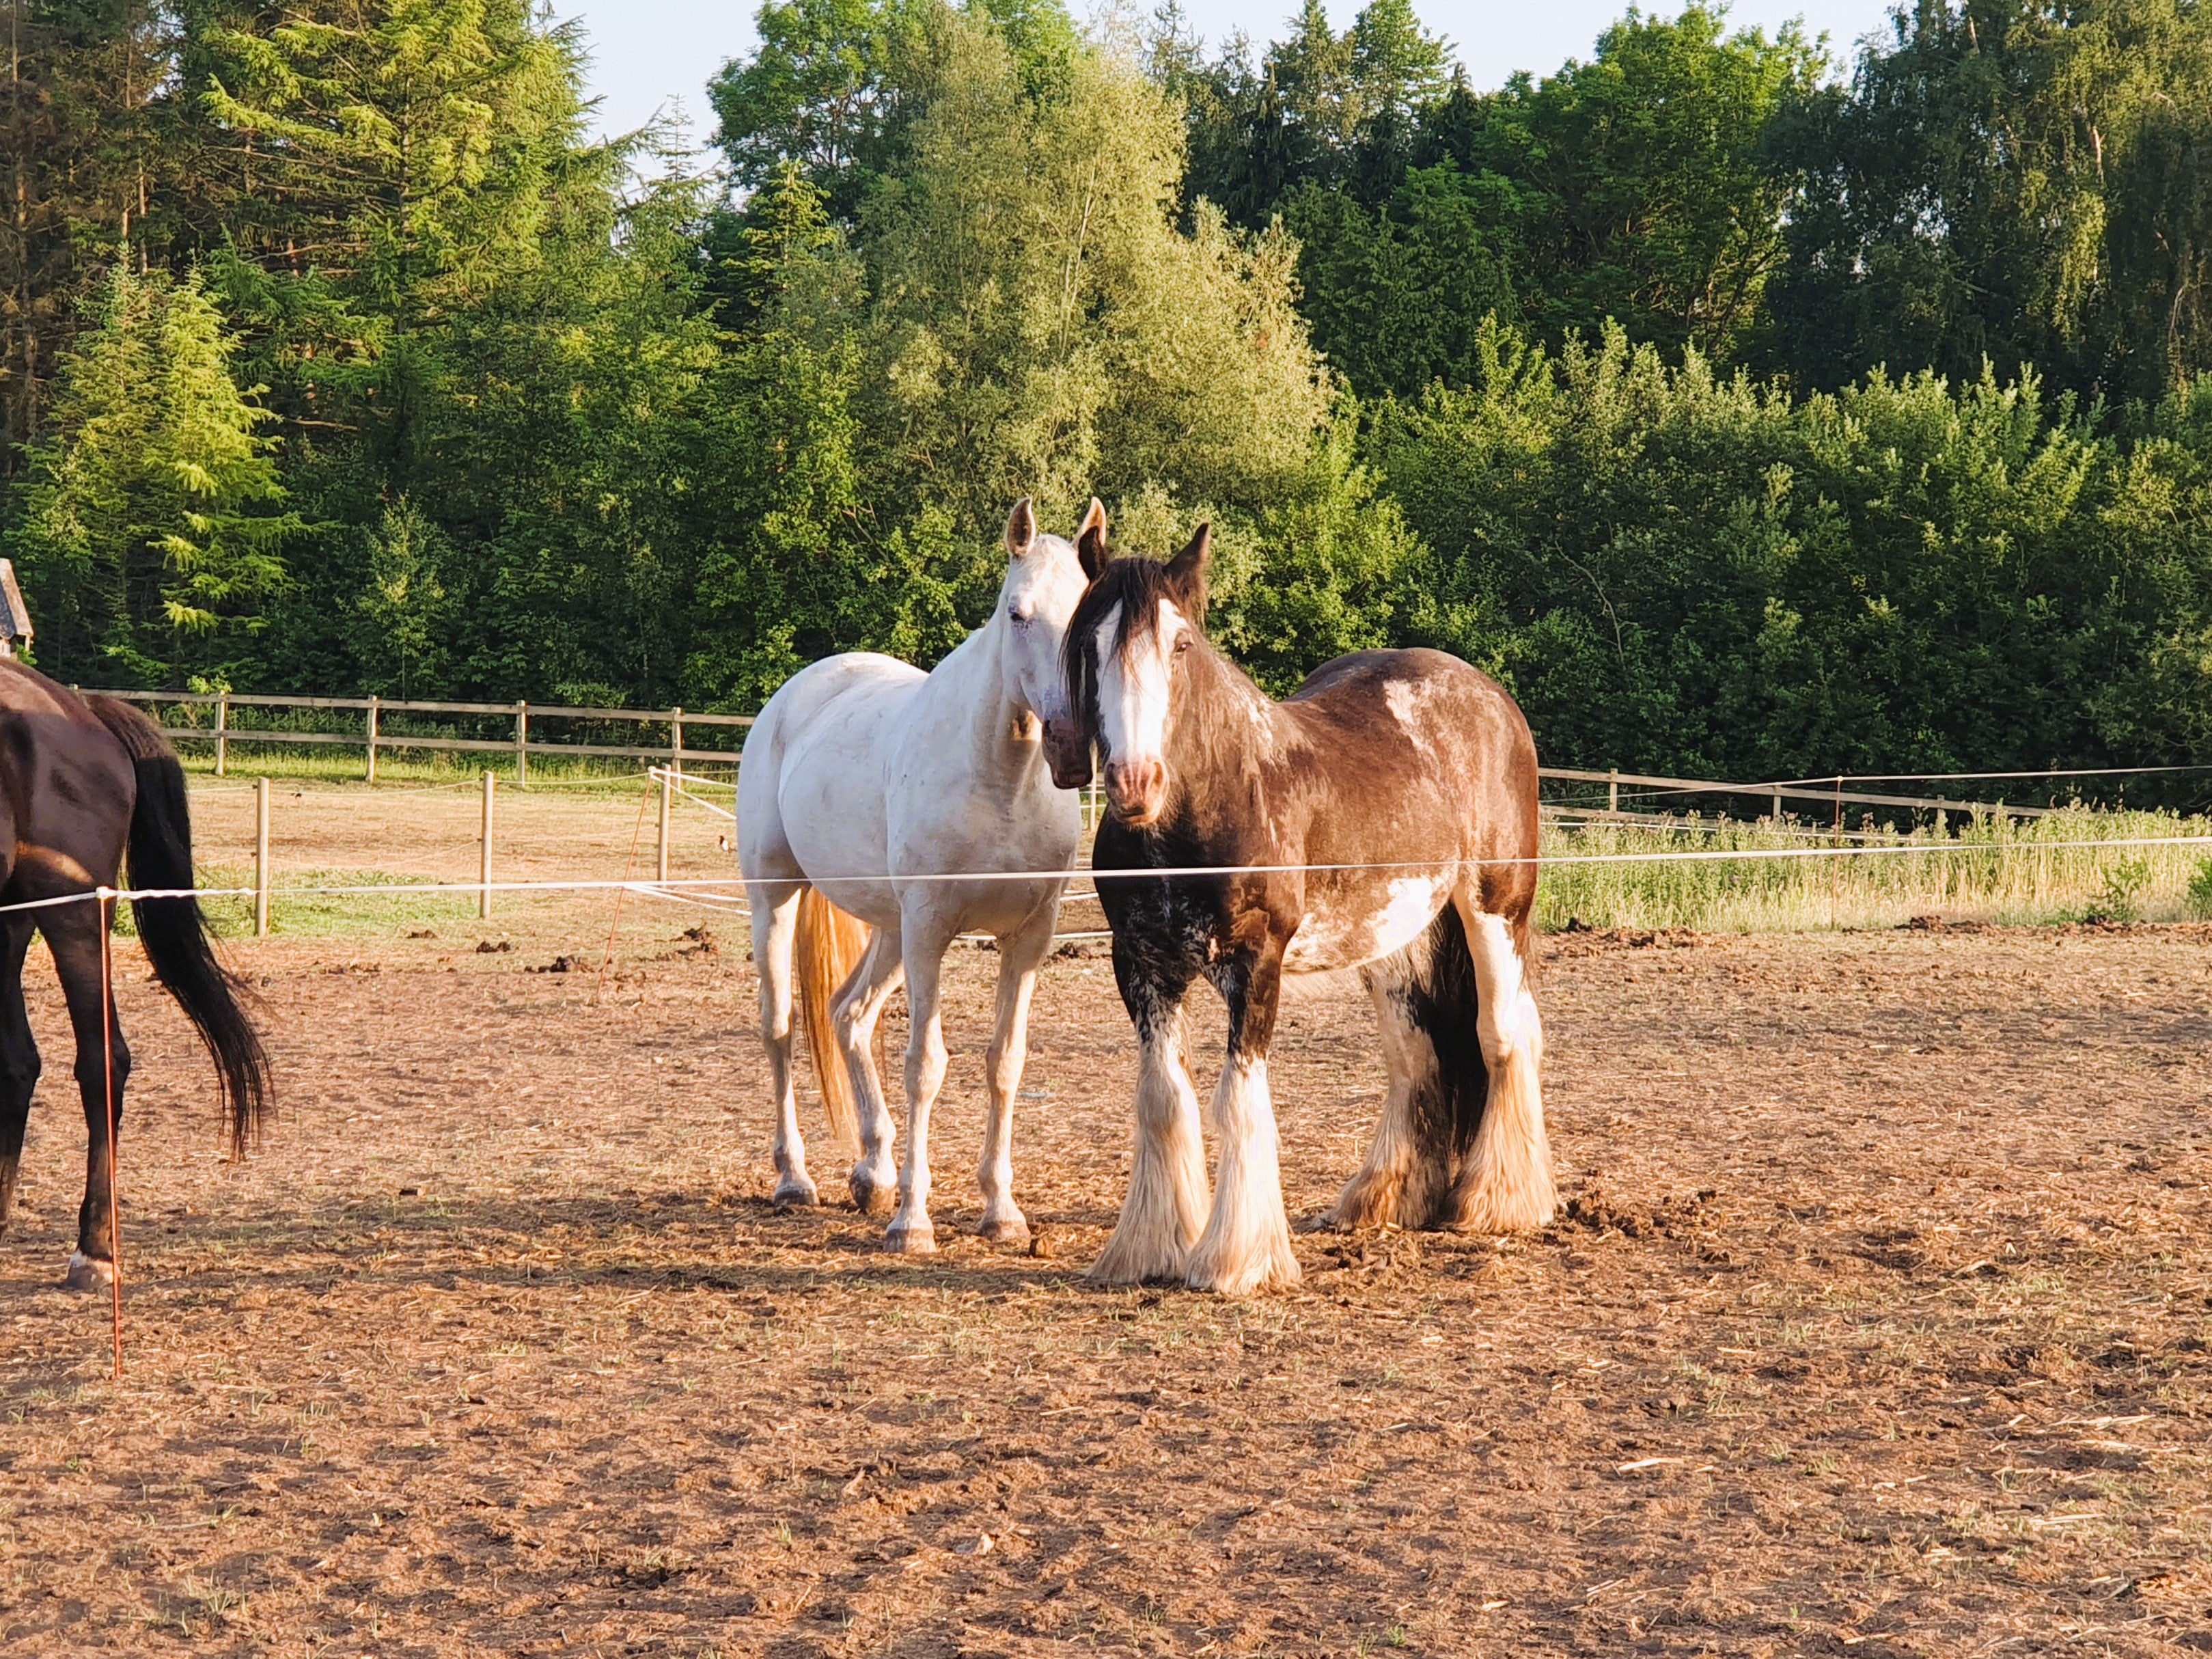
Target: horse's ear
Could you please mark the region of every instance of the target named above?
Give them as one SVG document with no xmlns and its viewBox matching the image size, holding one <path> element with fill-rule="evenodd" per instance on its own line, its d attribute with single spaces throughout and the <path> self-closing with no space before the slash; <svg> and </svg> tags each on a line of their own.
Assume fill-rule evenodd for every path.
<svg viewBox="0 0 2212 1659">
<path fill-rule="evenodd" d="M 1206 577 L 1211 550 L 1211 523 L 1202 523 L 1184 549 L 1166 566 L 1164 575 L 1169 596 L 1194 624 L 1203 626 L 1207 598 Z"/>
<path fill-rule="evenodd" d="M 1031 500 L 1025 495 L 1015 504 L 1007 519 L 1005 535 L 1006 545 L 1010 556 L 1018 558 L 1025 556 L 1034 544 L 1037 535 L 1036 522 Z"/>
<path fill-rule="evenodd" d="M 1076 543 L 1079 562 L 1087 579 L 1096 580 L 1108 560 L 1107 546 L 1108 523 L 1105 510 L 1097 498 L 1092 497 L 1079 530 Z"/>
</svg>

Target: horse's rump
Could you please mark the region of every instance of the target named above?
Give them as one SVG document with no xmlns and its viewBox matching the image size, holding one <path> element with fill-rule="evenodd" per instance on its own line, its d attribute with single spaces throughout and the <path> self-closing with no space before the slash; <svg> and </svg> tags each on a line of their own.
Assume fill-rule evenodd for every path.
<svg viewBox="0 0 2212 1659">
<path fill-rule="evenodd" d="M 136 706 L 118 699 L 88 693 L 84 704 L 130 757 L 137 787 L 129 824 L 128 872 L 133 887 L 163 890 L 163 895 L 131 901 L 141 941 L 157 977 L 192 1023 L 216 1065 L 228 1109 L 234 1149 L 240 1151 L 257 1134 L 268 1106 L 271 1089 L 266 1054 L 242 1005 L 247 988 L 216 957 L 204 913 L 192 892 L 195 878 L 187 789 L 181 763 L 160 726 Z"/>
</svg>

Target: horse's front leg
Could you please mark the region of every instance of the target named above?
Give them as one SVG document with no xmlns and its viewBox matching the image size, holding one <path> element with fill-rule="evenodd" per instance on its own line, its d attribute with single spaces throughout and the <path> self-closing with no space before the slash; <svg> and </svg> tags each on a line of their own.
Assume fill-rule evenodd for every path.
<svg viewBox="0 0 2212 1659">
<path fill-rule="evenodd" d="M 1192 975 L 1188 963 L 1131 951 L 1117 929 L 1115 956 L 1117 981 L 1137 1033 L 1139 1051 L 1135 1104 L 1135 1138 L 1129 1184 L 1114 1231 L 1087 1275 L 1093 1283 L 1116 1285 L 1182 1278 L 1209 1202 L 1198 1104 L 1183 1060 L 1182 1006 Z"/>
<path fill-rule="evenodd" d="M 80 1209 L 80 1235 L 65 1282 L 70 1289 L 102 1289 L 111 1283 L 114 1272 L 114 1215 L 110 1199 L 114 1153 L 110 1125 L 119 1133 L 131 1057 L 112 1007 L 100 939 L 107 922 L 104 904 L 89 901 L 46 911 L 40 925 L 52 951 L 69 1012 L 76 1048 L 75 1069 L 88 1129 L 88 1150 L 85 1197 Z"/>
<path fill-rule="evenodd" d="M 910 917 L 905 932 L 904 962 L 909 1016 L 909 1038 L 905 1054 L 904 1077 L 908 1108 L 905 1157 L 901 1173 L 898 1207 L 884 1236 L 884 1249 L 896 1253 L 927 1253 L 935 1249 L 929 1214 L 929 1121 L 932 1108 L 944 1080 L 948 1060 L 940 1020 L 940 981 L 943 955 L 951 939 L 936 930 L 915 927 Z"/>
<path fill-rule="evenodd" d="M 983 1238 L 1018 1243 L 1028 1241 L 1030 1228 L 1012 1194 L 1012 1139 L 1015 1106 L 1026 1057 L 1026 1026 L 1038 971 L 1050 950 L 1058 914 L 1056 892 L 1052 900 L 1016 932 L 999 937 L 1000 963 L 997 983 L 994 1031 L 987 1055 L 988 1115 L 978 1178 L 985 1206 L 977 1231 Z"/>
<path fill-rule="evenodd" d="M 1229 1008 L 1229 1050 L 1211 1109 L 1219 1151 L 1213 1206 L 1204 1231 L 1190 1252 L 1186 1276 L 1191 1287 L 1235 1295 L 1291 1288 L 1302 1281 L 1293 1250 L 1280 1183 L 1278 1134 L 1269 1089 L 1267 1060 L 1280 986 L 1281 946 L 1273 939 L 1230 963 L 1218 978 Z"/>
</svg>

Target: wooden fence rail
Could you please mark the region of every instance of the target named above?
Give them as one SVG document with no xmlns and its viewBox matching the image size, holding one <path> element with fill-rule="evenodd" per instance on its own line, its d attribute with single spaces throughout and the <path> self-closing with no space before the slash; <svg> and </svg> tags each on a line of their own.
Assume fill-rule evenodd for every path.
<svg viewBox="0 0 2212 1659">
<path fill-rule="evenodd" d="M 733 750 L 686 747 L 687 727 L 747 728 L 754 716 L 561 705 L 181 692 L 112 691 L 103 694 L 149 704 L 213 707 L 214 725 L 166 724 L 172 736 L 214 743 L 218 775 L 226 772 L 228 744 L 238 743 L 350 746 L 365 750 L 367 778 L 374 781 L 376 757 L 381 749 L 514 755 L 518 782 L 526 784 L 532 755 L 636 759 L 671 763 L 680 773 L 686 759 L 735 764 Z M 1607 785 L 1607 815 L 1620 815 L 1620 789 L 1751 798 L 1770 802 L 1775 819 L 1782 818 L 1785 802 L 1808 803 L 1839 813 L 1846 806 L 2033 818 L 2053 809 L 2003 803 L 1856 791 L 1808 781 L 1748 784 L 1607 771 L 1540 767 L 1543 781 Z M 665 726 L 670 738 L 665 744 L 646 746 L 547 740 L 531 732 L 532 718 Z M 364 720 L 356 732 L 292 731 L 237 727 L 229 719 L 232 708 L 359 712 Z M 381 719 L 390 714 L 462 715 L 511 720 L 512 736 L 496 738 L 427 736 L 386 731 Z"/>
<path fill-rule="evenodd" d="M 1781 817 L 1784 800 L 1814 802 L 1839 809 L 1844 805 L 1882 806 L 1916 811 L 1990 814 L 2017 817 L 2040 817 L 2055 809 L 1939 797 L 1915 797 L 1844 790 L 1839 778 L 1832 787 L 1820 787 L 1809 782 L 1744 784 L 1571 769 L 1539 768 L 1540 777 L 1545 780 L 1607 784 L 1609 811 L 1619 811 L 1619 788 L 1666 790 L 1670 793 L 1736 795 L 1771 799 L 1775 817 Z"/>
<path fill-rule="evenodd" d="M 746 728 L 753 723 L 753 716 L 559 705 L 367 698 L 291 696 L 271 695 L 117 690 L 102 694 L 150 705 L 212 707 L 213 725 L 162 721 L 171 736 L 214 744 L 216 775 L 224 775 L 232 744 L 337 745 L 364 750 L 366 777 L 374 781 L 380 750 L 513 754 L 519 783 L 526 784 L 531 755 L 623 758 L 671 762 L 680 769 L 685 758 L 735 763 L 734 751 L 685 745 L 687 727 Z M 532 734 L 532 720 L 575 720 L 666 726 L 670 739 L 664 744 L 644 746 L 549 740 Z M 233 708 L 360 712 L 364 720 L 357 732 L 335 732 L 239 727 L 229 718 Z M 417 734 L 385 730 L 382 717 L 392 714 L 461 715 L 512 720 L 512 737 L 477 738 Z"/>
</svg>

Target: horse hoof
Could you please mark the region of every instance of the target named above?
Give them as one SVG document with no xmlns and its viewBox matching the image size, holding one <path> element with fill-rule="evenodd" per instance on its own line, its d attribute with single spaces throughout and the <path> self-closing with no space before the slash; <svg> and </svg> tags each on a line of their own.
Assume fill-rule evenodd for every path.
<svg viewBox="0 0 2212 1659">
<path fill-rule="evenodd" d="M 918 1228 L 896 1224 L 885 1231 L 882 1246 L 887 1253 L 920 1255 L 935 1253 L 933 1229 L 927 1224 Z"/>
<path fill-rule="evenodd" d="M 817 1188 L 811 1180 L 799 1177 L 787 1177 L 778 1182 L 772 1196 L 772 1201 L 778 1208 L 811 1207 L 817 1206 L 820 1201 Z"/>
<path fill-rule="evenodd" d="M 1337 1212 L 1332 1210 L 1313 1213 L 1300 1218 L 1292 1224 L 1295 1231 L 1310 1234 L 1353 1231 L 1350 1225 L 1340 1220 Z"/>
<path fill-rule="evenodd" d="M 879 1184 L 857 1173 L 850 1179 L 849 1187 L 854 1205 L 862 1214 L 873 1217 L 889 1214 L 896 1208 L 897 1194 L 896 1186 Z"/>
<path fill-rule="evenodd" d="M 72 1252 L 64 1283 L 64 1288 L 76 1291 L 100 1291 L 108 1290 L 113 1283 L 113 1273 L 111 1264 L 86 1255 L 80 1252 Z"/>
<path fill-rule="evenodd" d="M 1018 1215 L 1011 1218 L 997 1219 L 985 1219 L 977 1227 L 977 1237 L 989 1242 L 1026 1246 L 1030 1241 L 1030 1231 L 1024 1218 Z"/>
</svg>

